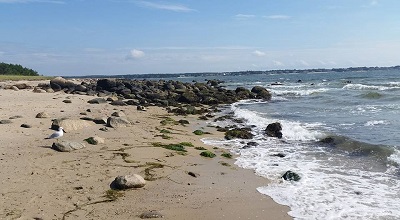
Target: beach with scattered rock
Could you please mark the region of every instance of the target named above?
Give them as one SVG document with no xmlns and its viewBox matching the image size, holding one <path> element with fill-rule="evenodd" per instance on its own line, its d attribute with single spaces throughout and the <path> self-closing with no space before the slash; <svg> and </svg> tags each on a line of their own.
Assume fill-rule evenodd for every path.
<svg viewBox="0 0 400 220">
<path fill-rule="evenodd" d="M 218 82 L 212 81 L 190 85 L 176 82 L 129 81 L 117 81 L 108 79 L 77 82 L 58 78 L 54 81 L 10 82 L 0 82 L 0 168 L 0 219 L 158 219 L 272 219 L 277 220 L 292 219 L 287 213 L 290 209 L 276 203 L 270 198 L 257 192 L 256 188 L 268 184 L 269 180 L 257 176 L 250 170 L 242 169 L 234 165 L 235 160 L 229 151 L 206 145 L 200 140 L 204 137 L 224 138 L 225 133 L 206 125 L 206 119 L 212 117 L 217 104 L 227 104 L 246 98 L 270 98 L 270 94 L 262 88 L 247 89 L 239 88 L 235 91 L 228 91 L 218 86 Z M 58 139 L 46 139 L 60 127 L 66 132 Z M 270 130 L 271 136 L 281 137 L 279 124 Z M 241 133 L 232 132 L 230 138 L 248 138 Z"/>
</svg>

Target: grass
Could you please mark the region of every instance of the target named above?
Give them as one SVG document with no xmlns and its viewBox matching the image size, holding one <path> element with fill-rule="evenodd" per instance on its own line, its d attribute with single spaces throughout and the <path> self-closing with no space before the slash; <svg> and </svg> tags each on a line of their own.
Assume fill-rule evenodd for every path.
<svg viewBox="0 0 400 220">
<path fill-rule="evenodd" d="M 54 78 L 55 77 L 43 76 L 31 76 L 13 75 L 0 75 L 0 81 L 6 81 L 10 80 L 13 81 L 26 80 L 30 81 L 43 80 L 50 80 Z"/>
</svg>

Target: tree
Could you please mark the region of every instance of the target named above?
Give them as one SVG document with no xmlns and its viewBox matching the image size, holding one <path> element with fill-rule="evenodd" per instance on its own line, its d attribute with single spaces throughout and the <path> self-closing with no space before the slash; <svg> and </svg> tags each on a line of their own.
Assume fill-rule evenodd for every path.
<svg viewBox="0 0 400 220">
<path fill-rule="evenodd" d="M 0 75 L 15 75 L 34 76 L 39 76 L 38 72 L 28 68 L 26 68 L 18 64 L 9 64 L 1 62 L 0 65 Z"/>
</svg>

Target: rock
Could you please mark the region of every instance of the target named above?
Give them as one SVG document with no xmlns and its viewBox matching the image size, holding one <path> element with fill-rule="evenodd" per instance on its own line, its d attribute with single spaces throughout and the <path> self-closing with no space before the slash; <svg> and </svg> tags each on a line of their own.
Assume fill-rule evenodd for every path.
<svg viewBox="0 0 400 220">
<path fill-rule="evenodd" d="M 140 105 L 138 105 L 137 108 L 138 111 L 146 111 L 146 108 L 144 106 Z"/>
<path fill-rule="evenodd" d="M 11 89 L 15 91 L 19 91 L 18 87 L 14 86 L 12 86 Z"/>
<path fill-rule="evenodd" d="M 132 125 L 132 124 L 128 119 L 124 118 L 111 116 L 107 120 L 107 126 L 114 128 L 124 127 L 128 127 Z"/>
<path fill-rule="evenodd" d="M 14 86 L 18 88 L 19 90 L 24 89 L 31 89 L 32 87 L 24 83 L 19 83 L 21 84 L 15 84 Z"/>
<path fill-rule="evenodd" d="M 68 99 L 62 101 L 65 103 L 72 103 L 72 101 Z"/>
<path fill-rule="evenodd" d="M 57 142 L 53 142 L 52 149 L 62 152 L 68 152 L 84 148 L 87 147 L 82 143 L 76 142 L 64 140 L 61 140 Z"/>
<path fill-rule="evenodd" d="M 48 113 L 46 112 L 41 112 L 37 114 L 36 117 L 37 118 L 49 118 L 50 117 Z"/>
<path fill-rule="evenodd" d="M 195 173 L 190 171 L 189 170 L 188 175 L 189 175 L 196 178 L 196 177 L 199 175 Z"/>
<path fill-rule="evenodd" d="M 291 171 L 287 171 L 282 177 L 284 180 L 289 181 L 298 181 L 302 178 L 296 173 Z"/>
<path fill-rule="evenodd" d="M 74 130 L 78 130 L 92 126 L 94 123 L 90 121 L 83 120 L 77 119 L 60 119 L 62 120 L 56 119 L 55 121 L 54 119 L 51 128 L 57 130 L 58 128 L 59 127 L 63 127 L 66 132 L 72 131 Z"/>
<path fill-rule="evenodd" d="M 141 219 L 159 218 L 164 218 L 164 214 L 163 216 L 160 212 L 153 210 L 152 211 L 148 211 L 143 213 L 139 216 Z"/>
<path fill-rule="evenodd" d="M 286 155 L 282 153 L 279 153 L 275 154 L 270 155 L 272 156 L 283 158 L 287 156 Z"/>
<path fill-rule="evenodd" d="M 282 131 L 281 133 L 282 128 L 281 124 L 278 122 L 273 123 L 269 124 L 265 130 L 265 132 L 267 136 L 272 137 L 282 138 Z"/>
<path fill-rule="evenodd" d="M 35 87 L 33 90 L 34 93 L 46 93 L 46 90 L 42 89 L 38 87 Z"/>
<path fill-rule="evenodd" d="M 102 138 L 97 136 L 93 136 L 95 137 L 90 137 L 84 140 L 86 141 L 90 144 L 95 145 L 101 144 L 105 143 L 105 142 L 104 138 Z"/>
<path fill-rule="evenodd" d="M 106 99 L 102 98 L 96 98 L 89 100 L 88 103 L 93 104 L 98 104 L 107 103 Z"/>
<path fill-rule="evenodd" d="M 116 111 L 118 112 L 114 112 L 110 115 L 117 117 L 126 117 L 126 114 L 125 113 L 121 111 Z"/>
<path fill-rule="evenodd" d="M 112 184 L 111 184 L 113 188 L 119 189 L 121 190 L 133 188 L 141 188 L 145 186 L 146 184 L 146 182 L 143 177 L 137 174 L 131 174 L 133 175 L 120 176 L 116 177 Z"/>
<path fill-rule="evenodd" d="M 272 95 L 269 92 L 266 88 L 260 86 L 256 86 L 252 88 L 251 92 L 256 94 L 256 98 L 267 100 L 271 100 Z"/>
<path fill-rule="evenodd" d="M 72 91 L 74 91 L 77 85 L 73 82 L 65 79 L 61 77 L 57 77 L 51 80 L 50 79 L 50 84 L 51 88 L 55 91 L 58 91 L 66 89 Z"/>
<path fill-rule="evenodd" d="M 5 119 L 4 120 L 0 120 L 0 124 L 10 124 L 13 122 L 11 120 Z"/>
<path fill-rule="evenodd" d="M 237 138 L 246 139 L 251 139 L 255 136 L 251 133 L 251 129 L 247 128 L 236 128 L 229 130 L 225 132 L 225 139 L 229 140 Z"/>
<path fill-rule="evenodd" d="M 109 104 L 116 106 L 126 106 L 127 105 L 124 101 L 120 100 L 117 100 L 112 102 Z"/>
<path fill-rule="evenodd" d="M 21 127 L 26 128 L 31 128 L 33 126 L 26 124 L 22 124 Z"/>
<path fill-rule="evenodd" d="M 9 119 L 17 119 L 22 118 L 24 117 L 20 115 L 17 115 L 9 117 Z"/>
<path fill-rule="evenodd" d="M 97 117 L 93 119 L 93 122 L 97 124 L 107 124 L 107 118 L 105 117 L 100 118 L 102 117 Z"/>
</svg>

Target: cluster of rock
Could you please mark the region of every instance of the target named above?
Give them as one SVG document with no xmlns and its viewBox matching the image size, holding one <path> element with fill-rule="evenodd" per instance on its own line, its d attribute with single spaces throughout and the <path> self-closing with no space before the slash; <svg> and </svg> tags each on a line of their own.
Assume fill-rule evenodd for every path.
<svg viewBox="0 0 400 220">
<path fill-rule="evenodd" d="M 243 87 L 239 87 L 235 90 L 226 89 L 219 85 L 219 81 L 212 80 L 202 83 L 201 82 L 187 83 L 169 80 L 170 81 L 162 80 L 157 81 L 147 80 L 109 79 L 86 80 L 78 84 L 73 81 L 58 77 L 50 80 L 50 84 L 37 85 L 44 90 L 51 89 L 56 92 L 62 90 L 67 93 L 87 95 L 109 96 L 113 95 L 119 97 L 120 100 L 132 100 L 124 103 L 140 105 L 154 104 L 160 106 L 178 106 L 178 104 L 188 104 L 195 105 L 204 104 L 208 105 L 223 104 L 229 104 L 244 99 L 256 99 L 271 100 L 271 95 L 264 87 L 256 86 L 250 90 Z"/>
</svg>

